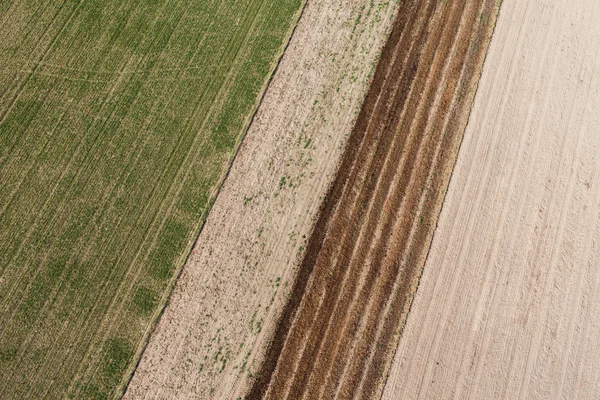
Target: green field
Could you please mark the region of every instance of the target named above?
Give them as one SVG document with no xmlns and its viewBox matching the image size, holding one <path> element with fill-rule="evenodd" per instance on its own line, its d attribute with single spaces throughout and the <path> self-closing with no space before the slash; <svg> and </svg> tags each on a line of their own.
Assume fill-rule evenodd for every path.
<svg viewBox="0 0 600 400">
<path fill-rule="evenodd" d="M 203 220 L 300 11 L 301 0 L 10 0 L 0 2 L 0 399 L 106 398 L 120 395 L 144 343 Z"/>
</svg>

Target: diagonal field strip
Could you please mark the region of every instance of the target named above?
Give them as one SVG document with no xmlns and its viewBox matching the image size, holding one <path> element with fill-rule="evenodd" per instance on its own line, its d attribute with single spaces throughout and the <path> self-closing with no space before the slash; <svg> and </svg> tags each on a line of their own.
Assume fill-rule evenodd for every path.
<svg viewBox="0 0 600 400">
<path fill-rule="evenodd" d="M 396 4 L 385 1 L 361 0 L 357 2 L 319 0 L 308 3 L 295 33 L 215 204 L 165 310 L 128 388 L 126 398 L 136 399 L 185 398 L 236 398 L 243 396 L 257 369 L 285 300 L 320 203 L 332 179 L 343 148 L 359 110 L 371 75 L 397 8 Z"/>
<path fill-rule="evenodd" d="M 385 49 L 370 91 L 349 143 L 340 172 L 332 188 L 308 247 L 297 286 L 282 321 L 261 374 L 250 394 L 250 398 L 371 398 L 380 395 L 398 335 L 418 281 L 461 139 L 499 6 L 496 1 L 456 1 L 439 2 L 406 2 L 408 10 L 399 13 L 398 23 Z M 407 63 L 396 62 L 393 54 L 399 50 L 410 59 Z M 416 23 L 404 23 L 407 14 L 412 15 Z M 415 50 L 402 41 L 412 37 Z M 383 124 L 370 124 L 370 119 L 379 119 Z M 381 103 L 392 107 L 376 107 L 382 97 Z M 387 73 L 389 63 L 393 74 Z"/>
<path fill-rule="evenodd" d="M 484 70 L 478 92 L 419 291 L 395 357 L 384 398 L 537 399 L 597 399 L 600 393 L 598 382 L 598 243 L 600 222 L 599 129 L 598 105 L 600 48 L 598 44 L 600 9 L 598 2 L 582 0 L 571 2 L 529 0 L 525 2 L 505 0 Z"/>
<path fill-rule="evenodd" d="M 300 9 L 299 0 L 274 1 L 202 2 L 168 0 L 124 2 L 39 2 L 33 7 L 23 7 L 15 2 L 0 8 L 0 37 L 13 39 L 0 43 L 0 116 L 0 366 L 0 398 L 63 398 L 103 398 L 114 394 L 143 337 L 205 215 L 215 188 L 228 164 Z"/>
</svg>

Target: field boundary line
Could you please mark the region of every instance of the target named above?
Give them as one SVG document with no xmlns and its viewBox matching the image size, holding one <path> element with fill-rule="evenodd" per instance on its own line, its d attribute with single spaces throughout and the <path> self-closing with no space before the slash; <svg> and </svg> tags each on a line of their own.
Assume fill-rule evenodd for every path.
<svg viewBox="0 0 600 400">
<path fill-rule="evenodd" d="M 516 67 L 516 63 L 512 63 L 509 69 L 508 74 L 511 78 L 511 80 L 514 79 L 514 70 Z M 502 97 L 503 103 L 506 103 L 508 100 L 508 91 L 505 90 Z M 472 176 L 473 171 L 472 167 L 469 171 L 469 175 L 468 178 L 469 180 L 473 179 Z M 490 108 L 491 108 L 491 103 L 486 109 L 486 115 L 492 112 Z M 419 392 L 423 384 L 425 378 L 423 378 L 419 386 Z M 489 165 L 490 160 L 486 165 L 485 171 L 489 170 Z M 500 112 L 503 112 L 505 109 L 505 107 L 500 107 Z M 520 44 L 515 51 L 520 51 Z M 495 75 L 495 78 L 499 80 L 498 75 Z M 424 371 L 424 374 L 428 375 L 427 371 Z M 478 154 L 482 154 L 481 151 L 478 151 Z M 462 264 L 460 261 L 459 264 L 462 268 Z M 493 137 L 497 138 L 498 134 Z M 442 283 L 436 282 L 440 285 Z M 498 68 L 496 71 L 499 72 Z M 489 52 L 489 47 L 488 50 Z"/>
<path fill-rule="evenodd" d="M 183 253 L 181 262 L 167 286 L 161 299 L 156 308 L 157 310 L 144 334 L 134 355 L 135 361 L 125 373 L 125 377 L 115 393 L 115 399 L 119 399 L 124 396 L 139 365 L 151 338 L 170 300 L 170 297 L 185 266 L 188 262 L 193 249 L 197 244 L 209 214 L 220 193 L 240 150 L 243 141 L 250 127 L 253 123 L 259 109 L 262 104 L 273 78 L 277 72 L 283 56 L 288 48 L 293 37 L 299 22 L 303 15 L 309 0 L 301 0 L 302 3 L 299 9 L 292 18 L 293 23 L 288 31 L 286 39 L 278 54 L 274 57 L 275 61 L 271 64 L 271 73 L 261 89 L 261 93 L 255 106 L 248 119 L 247 126 L 242 129 L 242 133 L 237 141 L 234 151 L 229 159 L 229 164 L 222 175 L 219 182 L 213 190 L 213 194 L 209 197 L 206 208 L 202 214 L 198 229 L 191 236 L 196 238 L 191 242 Z"/>
<path fill-rule="evenodd" d="M 436 213 L 423 213 L 425 202 L 430 199 L 426 196 L 437 189 L 429 185 L 436 175 L 438 165 L 443 165 L 444 159 L 441 158 L 441 149 L 444 144 L 444 138 L 451 116 L 456 109 L 457 99 L 460 98 L 464 72 L 468 62 L 469 46 L 464 51 L 464 59 L 459 63 L 461 67 L 459 77 L 450 93 L 451 100 L 446 108 L 440 104 L 448 86 L 444 86 L 443 91 L 439 88 L 432 93 L 433 97 L 432 105 L 436 118 L 443 117 L 438 141 L 430 158 L 425 165 L 428 172 L 423 185 L 424 189 L 419 196 L 412 214 L 415 218 L 421 215 L 435 215 Z M 402 281 L 400 274 L 396 274 L 389 297 L 382 301 L 379 322 L 373 329 L 372 335 L 377 339 L 370 344 L 367 358 L 366 358 L 357 389 L 361 394 L 364 390 L 365 379 L 369 374 L 373 365 L 372 361 L 377 349 L 372 345 L 377 343 L 389 317 L 388 312 L 394 296 L 398 294 L 396 285 Z M 451 56 L 457 52 L 457 45 L 465 30 L 476 24 L 475 12 L 468 13 L 462 12 L 456 23 L 456 34 L 450 39 L 452 44 L 449 48 L 439 72 L 439 85 L 447 82 L 449 69 L 457 62 Z M 409 244 L 415 244 L 419 224 L 411 223 L 410 229 L 404 243 L 399 246 L 397 255 L 400 255 L 399 260 L 411 259 L 413 255 L 419 261 L 421 250 L 414 255 Z M 425 133 L 422 142 L 426 142 L 430 135 L 434 135 L 436 130 L 435 121 L 431 124 L 432 114 L 430 111 L 425 118 Z M 351 363 L 346 363 L 336 391 L 337 394 L 341 390 L 344 379 L 350 372 L 352 367 Z M 370 310 L 377 305 L 377 296 L 370 295 L 361 314 L 368 315 L 364 310 Z M 421 159 L 421 155 L 429 147 L 420 143 L 414 158 Z M 356 344 L 356 340 L 362 340 L 361 335 L 354 338 L 351 350 L 354 354 L 360 348 Z M 390 251 L 393 255 L 393 244 L 389 244 L 382 260 L 390 257 Z M 470 30 L 468 45 L 477 34 L 477 28 L 467 30 L 467 34 Z M 398 209 L 398 215 L 406 206 L 405 199 L 401 199 Z M 414 186 L 415 175 L 411 174 L 406 187 Z M 368 321 L 362 318 L 360 330 L 368 329 Z M 401 219 L 397 218 L 390 222 L 394 228 L 401 223 Z M 485 0 L 478 7 L 472 11 L 481 11 Z M 474 21 L 471 25 L 467 23 L 470 18 Z M 468 7 L 466 1 L 461 8 Z M 390 235 L 387 242 L 394 238 Z M 387 365 L 390 354 L 385 360 Z M 436 142 L 435 136 L 432 142 Z M 412 294 L 409 290 L 408 295 Z"/>
<path fill-rule="evenodd" d="M 480 68 L 479 73 L 475 76 L 469 77 L 471 81 L 475 80 L 475 88 L 471 91 L 472 97 L 468 110 L 462 110 L 458 105 L 462 94 L 460 88 L 469 90 L 469 81 L 465 81 L 465 70 L 468 66 L 469 62 L 469 54 L 473 53 L 472 45 L 477 36 L 478 28 L 473 28 L 469 36 L 468 46 L 465 52 L 465 57 L 462 63 L 461 72 L 452 96 L 452 102 L 444 118 L 442 132 L 445 132 L 452 117 L 456 117 L 458 112 L 458 118 L 464 118 L 464 127 L 460 133 L 460 129 L 457 134 L 460 138 L 459 143 L 456 147 L 454 159 L 449 160 L 452 166 L 447 170 L 448 182 L 438 190 L 443 193 L 442 198 L 434 210 L 435 218 L 434 217 L 435 224 L 433 228 L 429 230 L 425 239 L 425 243 L 429 242 L 426 249 L 423 249 L 423 256 L 417 255 L 418 258 L 423 257 L 421 262 L 422 268 L 418 271 L 416 280 L 417 282 L 408 294 L 408 304 L 405 304 L 405 311 L 394 338 L 392 338 L 392 350 L 385 361 L 383 369 L 384 373 L 377 384 L 380 399 L 383 394 L 389 372 L 390 366 L 395 357 L 397 347 L 397 343 L 400 337 L 419 285 L 420 280 L 431 246 L 433 236 L 436 230 L 447 189 L 462 141 L 479 82 L 483 63 L 489 47 L 472 64 L 476 68 Z M 393 285 L 392 294 L 385 302 L 383 309 L 383 318 L 381 322 L 377 327 L 375 331 L 376 337 L 379 337 L 384 329 L 385 321 L 389 316 L 391 306 L 394 298 L 397 293 L 398 285 L 400 281 L 396 279 Z M 444 141 L 442 138 L 436 147 L 434 158 L 432 160 L 432 165 L 443 165 L 444 161 L 439 159 Z M 416 209 L 416 215 L 422 215 L 422 210 L 424 209 L 427 196 L 421 196 Z M 368 375 L 368 371 L 364 371 L 360 380 L 359 391 L 364 391 L 365 380 Z M 368 361 L 364 364 L 370 367 L 372 366 L 372 362 L 376 349 L 371 347 L 369 353 Z M 435 176 L 435 166 L 430 169 L 434 173 L 427 176 L 425 187 L 430 188 L 431 181 Z M 483 0 L 477 10 L 476 15 L 481 13 L 485 10 L 486 0 Z M 413 224 L 407 243 L 411 243 L 411 239 L 415 234 L 415 229 L 416 225 Z M 485 41 L 489 43 L 489 39 L 491 35 L 489 26 L 484 37 Z M 402 252 L 403 259 L 409 249 L 406 246 Z M 493 31 L 495 24 L 491 24 L 491 31 Z M 497 15 L 493 11 L 491 15 Z M 437 188 L 433 188 L 434 193 Z"/>
<path fill-rule="evenodd" d="M 426 136 L 417 141 L 419 134 L 411 127 L 406 136 L 398 135 L 398 130 L 407 120 L 407 113 L 411 113 L 413 117 L 408 124 L 414 122 L 414 116 L 422 113 L 422 105 L 421 101 L 411 112 L 409 108 L 417 91 L 424 88 L 427 82 L 436 78 L 432 76 L 433 68 L 426 73 L 425 82 L 418 78 L 418 71 L 410 81 L 410 87 L 395 125 L 386 125 L 385 130 L 397 132 L 392 137 L 388 145 L 389 149 L 380 167 L 381 172 L 365 207 L 367 212 L 350 257 L 352 268 L 357 268 L 357 264 L 372 263 L 371 256 L 375 247 L 383 245 L 375 240 L 381 237 L 382 231 L 381 221 L 385 218 L 384 214 L 381 210 L 385 209 L 389 199 L 397 185 L 385 185 L 390 171 L 397 172 L 392 176 L 401 176 L 404 172 L 411 176 L 415 169 L 415 163 L 418 157 L 408 158 L 409 151 L 398 156 L 397 165 L 391 164 L 398 147 L 415 146 L 419 152 L 426 140 Z M 344 275 L 342 287 L 336 297 L 336 303 L 326 328 L 326 332 L 321 340 L 322 344 L 328 342 L 332 335 L 338 336 L 340 332 L 336 333 L 330 330 L 337 324 L 343 334 L 346 330 L 357 305 L 345 310 L 341 305 L 345 294 L 352 296 L 353 300 L 362 294 L 365 283 L 363 280 L 369 275 L 372 267 L 357 271 L 349 269 Z M 340 346 L 349 347 L 348 351 L 353 352 L 355 348 L 342 340 L 334 341 L 333 352 L 323 352 L 322 345 L 317 354 L 317 359 L 328 356 L 326 372 L 326 384 L 319 391 L 318 398 L 327 398 L 324 394 L 326 389 L 333 390 L 344 380 L 340 377 L 334 378 L 335 382 L 330 380 L 336 367 L 335 357 Z M 437 23 L 441 12 L 437 5 L 432 3 L 431 18 L 427 18 L 431 25 L 425 24 L 425 30 L 429 32 L 429 27 Z M 427 34 L 424 34 L 419 55 L 419 63 L 428 43 Z M 342 320 L 334 321 L 338 307 L 342 307 L 341 312 L 345 314 Z M 359 272 L 358 277 L 348 283 L 352 272 Z M 437 48 L 432 59 L 438 58 Z M 354 285 L 354 289 L 348 289 L 348 285 Z M 355 255 L 364 250 L 364 255 Z M 403 48 L 398 44 L 398 52 Z M 364 236 L 370 231 L 368 238 Z M 305 391 L 304 398 L 309 393 Z M 396 89 L 401 85 L 395 85 Z"/>
</svg>

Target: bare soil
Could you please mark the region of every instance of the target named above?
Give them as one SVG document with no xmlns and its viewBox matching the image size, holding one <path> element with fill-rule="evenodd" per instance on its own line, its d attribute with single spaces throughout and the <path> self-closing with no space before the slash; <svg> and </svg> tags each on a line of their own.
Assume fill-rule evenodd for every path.
<svg viewBox="0 0 600 400">
<path fill-rule="evenodd" d="M 592 0 L 560 1 L 504 0 L 474 105 L 417 295 L 398 346 L 383 399 L 600 399 L 600 134 L 600 40 L 600 3 Z"/>
<path fill-rule="evenodd" d="M 365 95 L 377 61 L 397 11 L 397 2 L 363 0 L 353 1 L 316 0 L 309 2 L 261 104 L 194 248 L 127 390 L 125 399 L 236 398 L 244 395 L 256 374 L 290 294 L 307 241 L 316 221 L 319 208 L 333 180 Z"/>
<path fill-rule="evenodd" d="M 306 398 L 377 398 L 381 393 L 385 374 L 389 366 L 405 316 L 418 282 L 465 126 L 498 9 L 496 2 L 489 0 L 440 1 L 402 1 L 392 33 L 385 47 L 372 84 L 347 146 L 338 175 L 322 208 L 319 220 L 311 237 L 292 295 L 260 375 L 247 398 L 297 399 Z"/>
</svg>

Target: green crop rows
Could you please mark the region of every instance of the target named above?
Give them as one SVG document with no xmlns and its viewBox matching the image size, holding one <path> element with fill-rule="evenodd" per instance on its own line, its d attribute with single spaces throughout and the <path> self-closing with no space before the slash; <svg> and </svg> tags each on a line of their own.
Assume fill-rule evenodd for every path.
<svg viewBox="0 0 600 400">
<path fill-rule="evenodd" d="M 300 11 L 301 0 L 11 0 L 0 2 L 0 398 L 106 398 L 120 395 L 138 356 L 144 341 L 211 204 L 213 197 Z"/>
</svg>

